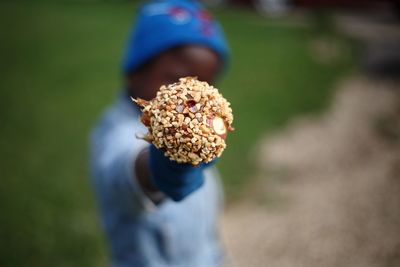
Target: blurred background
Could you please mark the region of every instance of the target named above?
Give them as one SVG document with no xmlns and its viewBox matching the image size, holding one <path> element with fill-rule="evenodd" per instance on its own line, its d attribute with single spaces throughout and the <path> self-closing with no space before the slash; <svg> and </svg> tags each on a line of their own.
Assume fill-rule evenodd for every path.
<svg viewBox="0 0 400 267">
<path fill-rule="evenodd" d="M 221 223 L 222 234 L 232 266 L 274 266 L 278 267 L 325 266 L 400 266 L 400 94 L 399 87 L 400 53 L 399 2 L 387 0 L 231 0 L 206 0 L 214 15 L 223 25 L 232 50 L 233 60 L 229 70 L 217 86 L 231 103 L 234 111 L 236 131 L 228 137 L 228 147 L 219 164 L 226 190 L 227 208 Z M 107 257 L 105 243 L 99 225 L 89 177 L 87 157 L 88 133 L 103 109 L 110 103 L 120 88 L 119 66 L 122 49 L 139 2 L 118 0 L 24 1 L 0 1 L 1 60 L 0 101 L 1 184 L 0 189 L 0 266 L 105 266 Z"/>
</svg>

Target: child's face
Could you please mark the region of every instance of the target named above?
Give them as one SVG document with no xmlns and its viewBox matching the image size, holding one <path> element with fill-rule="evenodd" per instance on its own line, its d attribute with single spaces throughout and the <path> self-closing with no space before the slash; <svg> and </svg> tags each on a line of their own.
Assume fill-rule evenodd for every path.
<svg viewBox="0 0 400 267">
<path fill-rule="evenodd" d="M 197 76 L 199 80 L 206 81 L 210 83 L 214 82 L 221 67 L 221 63 L 216 53 L 206 47 L 190 45 L 171 50 L 164 53 L 157 57 L 153 63 L 144 69 L 134 73 L 128 77 L 128 85 L 131 95 L 148 100 L 154 98 L 158 90 L 161 85 L 177 82 L 179 78 L 189 76 Z"/>
</svg>

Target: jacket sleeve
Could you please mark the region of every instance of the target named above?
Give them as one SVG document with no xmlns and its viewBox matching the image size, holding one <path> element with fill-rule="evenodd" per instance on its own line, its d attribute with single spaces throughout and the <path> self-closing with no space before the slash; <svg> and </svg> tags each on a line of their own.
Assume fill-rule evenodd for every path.
<svg viewBox="0 0 400 267">
<path fill-rule="evenodd" d="M 126 212 L 149 210 L 154 208 L 152 202 L 146 197 L 141 188 L 136 181 L 134 169 L 134 163 L 140 151 L 148 145 L 146 142 L 135 137 L 135 132 L 131 125 L 118 125 L 118 127 L 101 127 L 95 130 L 91 137 L 91 145 L 90 152 L 91 169 L 93 181 L 101 208 L 110 212 L 110 210 L 119 211 L 119 214 Z"/>
</svg>

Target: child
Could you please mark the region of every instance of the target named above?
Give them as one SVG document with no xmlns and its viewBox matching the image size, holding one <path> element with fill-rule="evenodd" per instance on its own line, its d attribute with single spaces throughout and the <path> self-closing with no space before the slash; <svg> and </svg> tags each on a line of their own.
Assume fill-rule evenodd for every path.
<svg viewBox="0 0 400 267">
<path fill-rule="evenodd" d="M 202 164 L 197 167 L 186 164 L 179 164 L 168 159 L 158 150 L 144 141 L 136 138 L 135 134 L 146 133 L 146 129 L 139 120 L 140 110 L 130 101 L 130 96 L 151 100 L 161 85 L 176 82 L 180 77 L 193 76 L 213 84 L 227 62 L 228 50 L 221 30 L 198 3 L 188 0 L 154 1 L 146 4 L 140 9 L 135 27 L 128 42 L 123 68 L 126 85 L 126 89 L 106 112 L 91 136 L 91 168 L 102 217 L 102 221 L 109 243 L 113 267 L 153 267 L 160 266 L 209 267 L 222 266 L 222 255 L 217 233 L 216 221 L 221 207 L 222 194 L 217 174 L 211 164 Z"/>
</svg>

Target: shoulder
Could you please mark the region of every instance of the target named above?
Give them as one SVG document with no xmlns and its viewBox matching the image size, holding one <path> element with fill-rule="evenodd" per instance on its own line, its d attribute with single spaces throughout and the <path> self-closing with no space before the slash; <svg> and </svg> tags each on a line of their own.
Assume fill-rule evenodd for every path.
<svg viewBox="0 0 400 267">
<path fill-rule="evenodd" d="M 139 110 L 135 108 L 133 104 L 126 99 L 119 97 L 113 105 L 106 109 L 99 120 L 96 125 L 91 132 L 90 136 L 91 142 L 96 142 L 96 140 L 102 139 L 103 140 L 110 136 L 125 136 L 131 136 L 137 133 L 144 132 L 144 134 L 147 130 L 140 122 L 139 118 L 140 114 Z"/>
<path fill-rule="evenodd" d="M 102 158 L 102 155 L 107 155 L 108 158 L 114 155 L 118 155 L 122 152 L 127 153 L 127 149 L 131 151 L 138 150 L 145 146 L 148 143 L 136 137 L 144 134 L 148 131 L 141 123 L 139 119 L 139 111 L 132 106 L 126 105 L 131 103 L 126 103 L 118 101 L 105 111 L 91 132 L 90 137 L 90 152 L 92 160 Z"/>
</svg>

